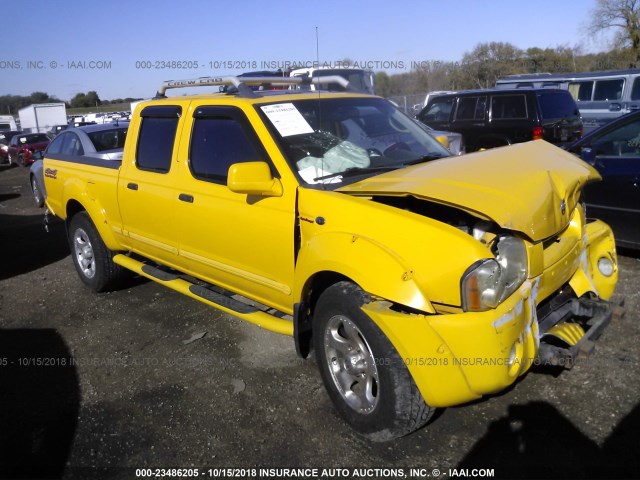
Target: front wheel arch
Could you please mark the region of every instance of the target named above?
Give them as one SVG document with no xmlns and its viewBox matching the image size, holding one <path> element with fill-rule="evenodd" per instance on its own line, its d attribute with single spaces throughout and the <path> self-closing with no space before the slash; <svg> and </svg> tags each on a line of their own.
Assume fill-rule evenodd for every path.
<svg viewBox="0 0 640 480">
<path fill-rule="evenodd" d="M 317 363 L 326 389 L 338 413 L 360 434 L 374 441 L 386 441 L 406 435 L 425 425 L 436 410 L 425 403 L 406 365 L 386 335 L 360 307 L 373 299 L 355 284 L 348 281 L 341 281 L 326 288 L 318 298 L 313 317 L 314 334 L 313 341 Z"/>
<path fill-rule="evenodd" d="M 317 272 L 313 277 L 309 279 L 304 287 L 301 301 L 294 306 L 294 341 L 297 354 L 302 358 L 307 358 L 313 350 L 313 329 L 312 314 L 314 311 L 319 297 L 329 287 L 341 281 L 348 281 L 355 283 L 350 279 L 341 274 L 330 271 Z"/>
</svg>

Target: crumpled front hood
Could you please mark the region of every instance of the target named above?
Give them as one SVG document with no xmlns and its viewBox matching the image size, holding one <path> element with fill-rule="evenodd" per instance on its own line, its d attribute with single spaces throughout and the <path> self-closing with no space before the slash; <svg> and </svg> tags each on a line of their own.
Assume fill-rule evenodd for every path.
<svg viewBox="0 0 640 480">
<path fill-rule="evenodd" d="M 401 196 L 412 195 L 416 197 L 460 208 L 489 218 L 504 228 L 521 232 L 533 241 L 539 241 L 550 237 L 565 228 L 579 199 L 580 192 L 587 182 L 601 178 L 595 169 L 573 155 L 542 140 L 529 142 L 456 157 L 450 157 L 386 173 L 337 189 L 341 192 L 360 195 L 382 195 Z"/>
</svg>

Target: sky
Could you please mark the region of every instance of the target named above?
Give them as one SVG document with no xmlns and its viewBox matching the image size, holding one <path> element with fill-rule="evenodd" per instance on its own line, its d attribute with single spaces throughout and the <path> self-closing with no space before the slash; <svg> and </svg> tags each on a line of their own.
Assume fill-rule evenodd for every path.
<svg viewBox="0 0 640 480">
<path fill-rule="evenodd" d="M 319 58 L 321 63 L 334 65 L 347 59 L 376 71 L 385 71 L 389 74 L 407 72 L 414 66 L 427 61 L 459 61 L 480 42 L 508 42 L 519 48 L 581 47 L 584 53 L 607 50 L 607 37 L 590 37 L 584 32 L 596 0 L 425 0 L 421 1 L 387 0 L 326 0 L 322 2 L 183 0 L 179 2 L 160 0 L 2 0 L 3 12 L 29 12 L 26 16 L 8 16 L 3 23 L 4 47 L 0 56 L 0 95 L 27 95 L 40 90 L 67 101 L 79 92 L 96 91 L 101 99 L 152 97 L 162 81 L 285 68 L 290 62 L 311 64 Z"/>
</svg>

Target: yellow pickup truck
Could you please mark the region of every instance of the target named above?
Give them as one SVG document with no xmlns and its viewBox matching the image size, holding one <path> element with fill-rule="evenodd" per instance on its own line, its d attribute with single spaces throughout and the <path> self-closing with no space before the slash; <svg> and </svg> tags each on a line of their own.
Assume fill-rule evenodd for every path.
<svg viewBox="0 0 640 480">
<path fill-rule="evenodd" d="M 599 179 L 597 171 L 577 158 L 541 140 L 454 157 L 419 124 L 384 99 L 354 92 L 309 91 L 308 86 L 319 79 L 209 77 L 163 83 L 155 98 L 138 105 L 129 126 L 122 162 L 47 152 L 44 163 L 48 210 L 66 221 L 73 262 L 83 282 L 98 292 L 116 287 L 123 272 L 131 271 L 261 327 L 293 337 L 298 354 L 305 358 L 313 351 L 334 407 L 355 430 L 372 440 L 389 440 L 425 425 L 435 408 L 461 404 L 504 389 L 536 363 L 569 366 L 579 353 L 589 351 L 611 316 L 610 299 L 619 276 L 613 232 L 601 221 L 588 219 L 580 194 L 586 183 Z M 166 97 L 168 88 L 217 87 L 220 93 Z"/>
</svg>

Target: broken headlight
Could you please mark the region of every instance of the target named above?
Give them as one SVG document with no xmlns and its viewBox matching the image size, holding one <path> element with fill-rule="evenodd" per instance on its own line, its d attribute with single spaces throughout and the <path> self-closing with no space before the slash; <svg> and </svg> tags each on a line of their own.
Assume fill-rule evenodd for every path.
<svg viewBox="0 0 640 480">
<path fill-rule="evenodd" d="M 496 307 L 513 293 L 524 281 L 527 277 L 528 267 L 526 247 L 523 241 L 513 236 L 501 236 L 496 239 L 492 249 L 495 255 L 495 259 L 484 259 L 477 262 L 468 269 L 463 276 L 461 284 L 461 290 L 462 306 L 465 311 L 485 311 Z"/>
</svg>

